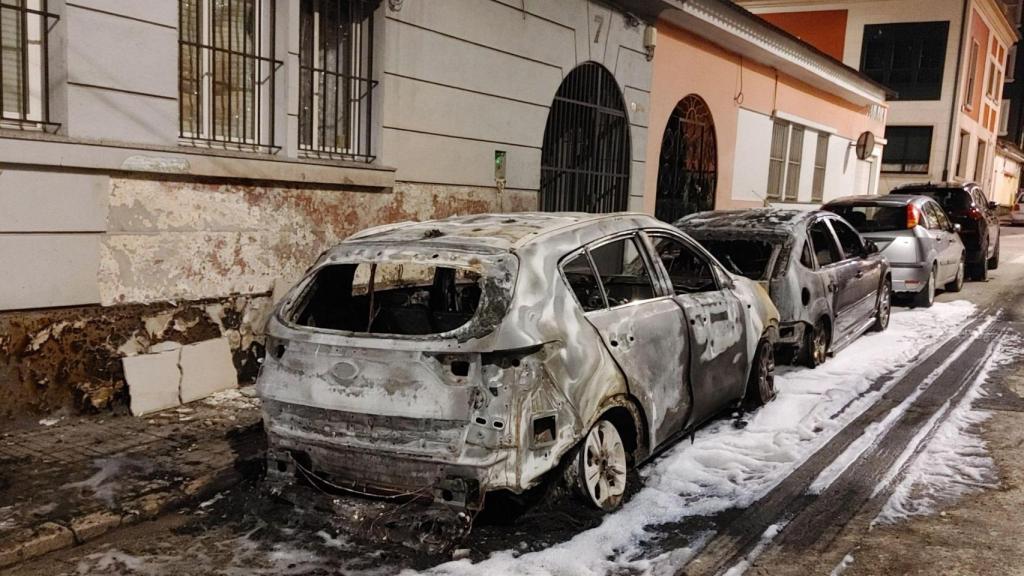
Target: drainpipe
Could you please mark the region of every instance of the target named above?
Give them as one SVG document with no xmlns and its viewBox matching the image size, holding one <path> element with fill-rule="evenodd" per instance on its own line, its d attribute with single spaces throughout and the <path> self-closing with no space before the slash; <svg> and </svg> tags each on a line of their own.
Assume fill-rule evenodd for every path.
<svg viewBox="0 0 1024 576">
<path fill-rule="evenodd" d="M 963 0 L 963 10 L 961 22 L 961 28 L 959 41 L 957 49 L 957 61 L 955 73 L 953 101 L 951 106 L 949 135 L 946 149 L 945 160 L 943 165 L 942 178 L 943 181 L 949 181 L 949 162 L 951 158 L 951 151 L 954 144 L 954 137 L 958 133 L 956 120 L 961 89 L 961 71 L 964 48 L 964 42 L 968 25 L 968 20 L 970 0 Z"/>
</svg>

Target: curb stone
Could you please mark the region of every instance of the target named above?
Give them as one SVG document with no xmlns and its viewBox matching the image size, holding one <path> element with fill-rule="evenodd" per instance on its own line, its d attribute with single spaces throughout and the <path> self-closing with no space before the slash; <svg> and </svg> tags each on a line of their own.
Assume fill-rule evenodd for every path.
<svg viewBox="0 0 1024 576">
<path fill-rule="evenodd" d="M 123 515 L 105 510 L 88 514 L 72 519 L 67 526 L 53 522 L 45 522 L 32 529 L 26 528 L 13 534 L 0 543 L 0 568 L 8 568 L 53 552 L 82 544 L 122 527 L 130 526 L 182 507 L 191 502 L 209 497 L 241 482 L 245 476 L 236 467 L 237 462 L 231 462 L 229 466 L 215 472 L 204 474 L 192 480 L 180 490 L 173 489 L 151 493 L 136 499 L 127 507 L 129 511 Z"/>
</svg>

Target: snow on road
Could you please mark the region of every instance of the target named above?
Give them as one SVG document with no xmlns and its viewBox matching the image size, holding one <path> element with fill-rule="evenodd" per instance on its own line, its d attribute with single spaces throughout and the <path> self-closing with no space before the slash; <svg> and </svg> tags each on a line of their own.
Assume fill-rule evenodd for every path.
<svg viewBox="0 0 1024 576">
<path fill-rule="evenodd" d="M 890 524 L 914 516 L 935 513 L 943 506 L 983 489 L 996 487 L 998 483 L 994 463 L 987 452 L 985 442 L 977 433 L 977 427 L 989 417 L 991 413 L 973 407 L 973 402 L 984 394 L 982 387 L 991 377 L 994 370 L 1018 359 L 1021 342 L 1016 338 L 1007 338 L 997 344 L 995 351 L 989 358 L 963 398 L 953 407 L 909 466 L 876 519 L 874 524 Z M 921 448 L 911 443 L 910 448 Z"/>
<path fill-rule="evenodd" d="M 691 543 L 691 550 L 651 554 L 644 546 L 654 535 L 654 527 L 693 516 L 713 514 L 734 507 L 747 507 L 766 494 L 827 441 L 878 399 L 884 390 L 868 392 L 872 383 L 887 373 L 904 369 L 920 354 L 959 330 L 977 310 L 971 302 L 959 301 L 923 309 L 895 311 L 888 331 L 867 334 L 816 370 L 781 366 L 776 375 L 777 399 L 750 416 L 746 429 L 736 429 L 729 420 L 716 421 L 696 433 L 696 443 L 682 442 L 643 469 L 644 487 L 619 511 L 606 517 L 601 525 L 544 550 L 522 554 L 510 550 L 496 553 L 476 564 L 468 560 L 451 561 L 424 572 L 432 576 L 488 576 L 504 574 L 578 576 L 596 576 L 610 573 L 635 572 L 653 574 L 670 573 L 700 547 L 700 542 Z"/>
</svg>

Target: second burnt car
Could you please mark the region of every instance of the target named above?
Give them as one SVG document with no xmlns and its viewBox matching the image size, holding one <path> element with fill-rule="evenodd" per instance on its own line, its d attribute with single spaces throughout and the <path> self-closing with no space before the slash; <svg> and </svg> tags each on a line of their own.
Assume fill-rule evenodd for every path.
<svg viewBox="0 0 1024 576">
<path fill-rule="evenodd" d="M 624 497 L 628 470 L 707 419 L 742 402 L 758 405 L 774 397 L 772 348 L 779 318 L 766 293 L 756 284 L 728 273 L 704 250 L 679 231 L 646 215 L 520 214 L 478 215 L 380 227 L 359 233 L 324 253 L 307 275 L 281 302 L 269 320 L 267 354 L 257 382 L 268 440 L 268 480 L 278 486 L 309 478 L 328 486 L 385 496 L 420 496 L 458 508 L 479 509 L 487 492 L 502 491 L 520 494 L 554 476 L 569 479 L 582 498 L 599 509 L 615 509 Z"/>
<path fill-rule="evenodd" d="M 677 222 L 676 226 L 698 241 L 730 270 L 762 283 L 780 312 L 779 346 L 782 356 L 813 367 L 825 362 L 828 354 L 848 344 L 869 329 L 884 330 L 888 325 L 891 309 L 891 278 L 888 264 L 873 242 L 866 241 L 847 223 L 832 212 L 766 208 L 749 210 L 702 212 L 685 217 Z"/>
</svg>

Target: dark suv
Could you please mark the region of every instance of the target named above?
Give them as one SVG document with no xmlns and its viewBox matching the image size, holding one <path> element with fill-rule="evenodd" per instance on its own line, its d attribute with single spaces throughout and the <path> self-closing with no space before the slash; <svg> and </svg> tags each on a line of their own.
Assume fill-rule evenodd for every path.
<svg viewBox="0 0 1024 576">
<path fill-rule="evenodd" d="M 1000 234 L 999 221 L 996 211 L 997 204 L 988 200 L 978 185 L 974 183 L 927 183 L 905 185 L 893 189 L 889 194 L 918 195 L 925 195 L 934 199 L 941 205 L 952 221 L 961 227 L 960 236 L 966 250 L 967 273 L 975 280 L 987 280 L 988 270 L 998 268 L 1000 248 Z"/>
</svg>

